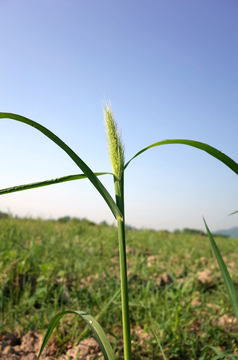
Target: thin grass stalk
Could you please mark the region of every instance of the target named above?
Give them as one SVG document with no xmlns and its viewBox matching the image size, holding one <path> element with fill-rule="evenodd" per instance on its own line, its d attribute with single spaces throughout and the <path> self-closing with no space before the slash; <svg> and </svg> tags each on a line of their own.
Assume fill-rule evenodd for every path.
<svg viewBox="0 0 238 360">
<path fill-rule="evenodd" d="M 120 180 L 114 175 L 114 185 L 115 189 L 116 203 L 120 210 L 124 218 L 117 218 L 119 248 L 120 275 L 121 279 L 121 292 L 122 314 L 123 331 L 124 351 L 124 360 L 132 360 L 131 343 L 130 318 L 129 313 L 128 285 L 127 274 L 126 246 L 125 234 L 124 199 L 124 174 L 123 172 Z"/>
</svg>

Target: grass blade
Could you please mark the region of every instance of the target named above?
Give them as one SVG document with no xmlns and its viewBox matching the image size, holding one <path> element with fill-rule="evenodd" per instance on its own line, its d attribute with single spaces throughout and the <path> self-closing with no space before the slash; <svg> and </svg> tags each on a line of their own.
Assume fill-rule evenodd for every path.
<svg viewBox="0 0 238 360">
<path fill-rule="evenodd" d="M 238 209 L 237 211 L 235 211 L 229 214 L 229 216 L 234 214 L 238 213 Z"/>
<path fill-rule="evenodd" d="M 0 190 L 0 195 L 21 191 L 36 188 L 46 186 L 60 183 L 70 181 L 76 180 L 83 179 L 87 178 L 87 176 L 83 174 L 76 174 L 74 175 L 70 175 L 62 177 L 49 180 L 46 180 L 41 182 L 37 182 L 29 184 L 24 185 L 20 185 Z M 103 172 L 99 173 L 93 173 L 97 176 L 105 175 L 107 174 L 114 175 L 111 173 L 106 172 Z"/>
<path fill-rule="evenodd" d="M 107 309 L 114 301 L 120 294 L 121 292 L 121 288 L 119 288 L 116 292 L 106 304 L 102 309 L 95 317 L 96 320 L 100 320 L 98 319 L 104 314 Z M 134 277 L 135 275 L 142 266 L 148 259 L 148 255 L 139 265 L 133 272 L 129 277 L 128 280 L 128 285 Z M 83 336 L 87 336 L 88 331 L 87 326 L 81 333 L 77 340 L 80 341 Z"/>
<path fill-rule="evenodd" d="M 236 359 L 237 359 L 236 355 L 229 353 L 220 351 L 219 349 L 213 346 L 208 345 L 203 348 L 202 355 L 200 358 L 200 360 L 202 360 L 204 359 L 207 352 L 207 351 L 211 349 L 213 351 L 217 354 L 217 355 L 212 358 L 212 360 L 219 359 L 225 359 L 230 358 L 235 360 Z"/>
<path fill-rule="evenodd" d="M 108 205 L 115 217 L 116 218 L 122 218 L 122 215 L 118 207 L 113 199 L 106 189 L 97 177 L 82 159 L 68 146 L 58 137 L 52 132 L 43 126 L 36 122 L 25 117 L 16 114 L 0 112 L 0 118 L 6 118 L 18 121 L 24 123 L 37 129 L 38 130 L 54 142 L 70 156 L 70 157 L 78 166 L 88 178 L 98 191 L 104 199 Z"/>
<path fill-rule="evenodd" d="M 214 252 L 216 256 L 217 260 L 218 263 L 224 279 L 227 290 L 237 321 L 238 321 L 238 295 L 236 290 L 229 273 L 222 257 L 214 239 L 204 219 L 203 218 L 207 232 Z"/>
<path fill-rule="evenodd" d="M 162 355 L 164 359 L 165 360 L 167 360 L 166 356 L 163 349 L 158 337 L 155 331 L 155 329 L 153 329 L 153 332 L 157 342 L 160 348 Z"/>
<path fill-rule="evenodd" d="M 215 148 L 201 142 L 191 140 L 179 139 L 173 139 L 171 140 L 165 140 L 158 142 L 155 143 L 145 148 L 140 151 L 126 163 L 126 164 L 124 168 L 125 170 L 126 168 L 132 160 L 147 150 L 151 148 L 156 147 L 161 145 L 174 144 L 181 144 L 191 146 L 197 148 L 206 152 L 217 159 L 224 163 L 226 165 L 237 174 L 238 174 L 238 165 L 235 161 Z"/>
<path fill-rule="evenodd" d="M 204 347 L 202 353 L 202 358 L 201 356 L 200 360 L 204 358 L 205 353 L 210 349 L 214 351 L 219 357 L 219 358 L 223 359 L 224 357 L 223 353 L 217 348 L 213 346 L 208 345 Z"/>
<path fill-rule="evenodd" d="M 59 321 L 64 315 L 69 314 L 75 314 L 81 316 L 87 323 L 93 332 L 99 344 L 104 356 L 105 360 L 115 360 L 115 356 L 112 349 L 110 344 L 103 330 L 99 324 L 92 316 L 85 312 L 81 311 L 66 310 L 68 311 L 59 312 L 52 320 L 49 326 L 43 341 L 37 360 L 39 359 L 54 329 L 57 325 Z"/>
</svg>

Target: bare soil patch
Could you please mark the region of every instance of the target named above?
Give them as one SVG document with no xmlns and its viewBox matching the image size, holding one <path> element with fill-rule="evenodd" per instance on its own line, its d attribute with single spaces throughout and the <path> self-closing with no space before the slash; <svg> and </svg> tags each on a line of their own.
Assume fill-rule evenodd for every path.
<svg viewBox="0 0 238 360">
<path fill-rule="evenodd" d="M 14 334 L 10 334 L 0 337 L 0 359 L 5 360 L 36 360 L 43 340 L 43 336 L 39 332 L 30 330 L 26 335 L 21 338 Z M 99 356 L 100 360 L 104 360 L 103 356 L 97 341 L 93 338 L 89 338 L 82 341 L 75 347 L 69 349 L 65 355 L 59 357 L 58 359 L 63 360 L 92 360 Z M 55 354 L 57 349 L 53 346 L 45 348 L 40 358 L 40 359 L 45 360 L 56 360 Z"/>
</svg>

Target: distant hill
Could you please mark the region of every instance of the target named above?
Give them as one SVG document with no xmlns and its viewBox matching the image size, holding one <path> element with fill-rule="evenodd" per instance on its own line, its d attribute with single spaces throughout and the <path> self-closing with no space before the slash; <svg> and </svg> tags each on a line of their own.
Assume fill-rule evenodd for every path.
<svg viewBox="0 0 238 360">
<path fill-rule="evenodd" d="M 219 230 L 215 232 L 212 233 L 214 234 L 219 234 L 231 237 L 232 238 L 238 238 L 238 227 L 234 227 L 226 230 Z"/>
</svg>

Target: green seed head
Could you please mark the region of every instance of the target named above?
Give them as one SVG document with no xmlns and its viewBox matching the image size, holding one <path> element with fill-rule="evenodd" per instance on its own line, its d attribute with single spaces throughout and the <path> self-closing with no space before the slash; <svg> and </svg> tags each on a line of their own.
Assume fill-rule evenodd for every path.
<svg viewBox="0 0 238 360">
<path fill-rule="evenodd" d="M 124 155 L 124 145 L 122 141 L 121 133 L 118 130 L 117 125 L 113 116 L 111 105 L 110 103 L 104 103 L 103 106 L 103 110 L 104 114 L 105 124 L 107 135 L 108 151 L 113 170 L 114 175 L 120 180 L 122 175 L 125 160 Z"/>
</svg>

